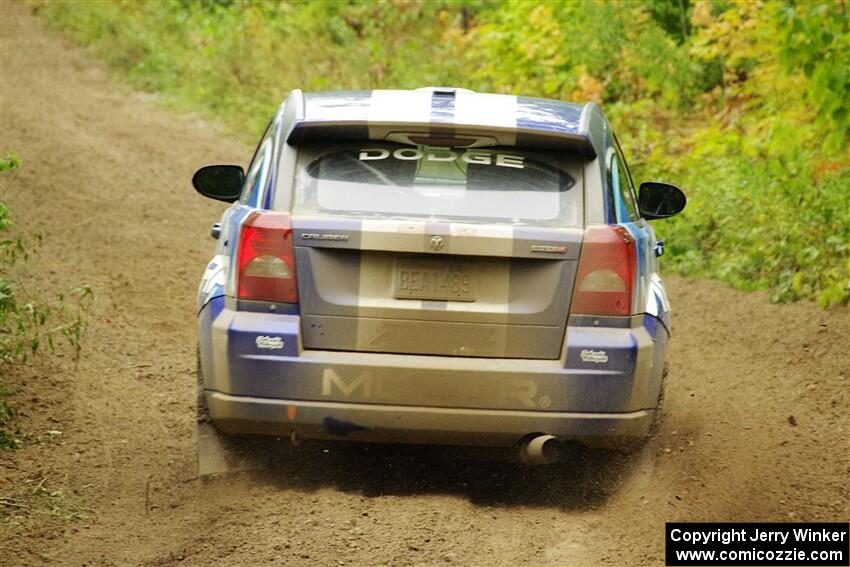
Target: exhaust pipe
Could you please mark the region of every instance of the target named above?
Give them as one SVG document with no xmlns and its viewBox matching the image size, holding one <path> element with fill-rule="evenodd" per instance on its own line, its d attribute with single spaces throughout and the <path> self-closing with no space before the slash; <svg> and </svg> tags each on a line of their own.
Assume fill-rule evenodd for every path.
<svg viewBox="0 0 850 567">
<path fill-rule="evenodd" d="M 533 465 L 551 464 L 561 459 L 563 452 L 563 447 L 561 442 L 554 436 L 545 434 L 541 434 L 531 438 L 521 445 L 520 452 L 520 460 L 526 464 Z"/>
</svg>

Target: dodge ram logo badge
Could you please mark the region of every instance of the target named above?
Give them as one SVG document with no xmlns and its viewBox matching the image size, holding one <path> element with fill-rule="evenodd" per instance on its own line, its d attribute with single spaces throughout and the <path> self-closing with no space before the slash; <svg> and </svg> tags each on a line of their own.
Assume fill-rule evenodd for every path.
<svg viewBox="0 0 850 567">
<path fill-rule="evenodd" d="M 430 246 L 431 250 L 437 252 L 441 250 L 444 246 L 444 238 L 438 235 L 432 235 L 430 238 Z"/>
</svg>

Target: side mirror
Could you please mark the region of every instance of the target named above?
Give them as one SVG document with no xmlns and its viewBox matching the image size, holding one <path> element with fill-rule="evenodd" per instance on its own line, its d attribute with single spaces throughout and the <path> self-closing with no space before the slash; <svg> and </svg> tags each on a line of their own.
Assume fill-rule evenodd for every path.
<svg viewBox="0 0 850 567">
<path fill-rule="evenodd" d="M 211 165 L 200 168 L 193 176 L 192 183 L 197 192 L 206 197 L 225 202 L 233 202 L 239 199 L 245 176 L 244 170 L 239 166 L 231 165 Z"/>
<path fill-rule="evenodd" d="M 638 206 L 642 217 L 648 220 L 668 218 L 677 214 L 683 210 L 687 201 L 683 192 L 675 186 L 666 183 L 656 182 L 645 182 L 640 185 L 638 200 Z"/>
</svg>

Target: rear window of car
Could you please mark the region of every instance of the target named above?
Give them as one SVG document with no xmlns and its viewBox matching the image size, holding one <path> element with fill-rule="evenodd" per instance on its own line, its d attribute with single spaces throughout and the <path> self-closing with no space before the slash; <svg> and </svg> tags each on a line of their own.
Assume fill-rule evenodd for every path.
<svg viewBox="0 0 850 567">
<path fill-rule="evenodd" d="M 296 180 L 296 212 L 316 212 L 331 214 L 424 218 L 537 225 L 581 226 L 581 163 L 578 158 L 553 152 L 531 151 L 510 147 L 458 148 L 365 141 L 357 143 L 317 144 L 300 147 Z"/>
</svg>

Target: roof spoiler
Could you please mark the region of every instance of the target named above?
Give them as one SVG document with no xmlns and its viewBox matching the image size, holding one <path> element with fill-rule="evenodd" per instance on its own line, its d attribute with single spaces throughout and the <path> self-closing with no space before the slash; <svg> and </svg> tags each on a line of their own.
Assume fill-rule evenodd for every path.
<svg viewBox="0 0 850 567">
<path fill-rule="evenodd" d="M 288 143 L 296 146 L 302 143 L 315 140 L 399 140 L 395 135 L 400 133 L 438 139 L 481 138 L 492 140 L 485 144 L 476 143 L 475 146 L 512 146 L 530 149 L 544 149 L 562 151 L 580 155 L 588 159 L 597 158 L 597 153 L 587 133 L 573 133 L 555 130 L 450 124 L 442 124 L 430 122 L 377 122 L 366 120 L 311 120 L 302 118 L 294 123 L 287 139 Z"/>
</svg>

